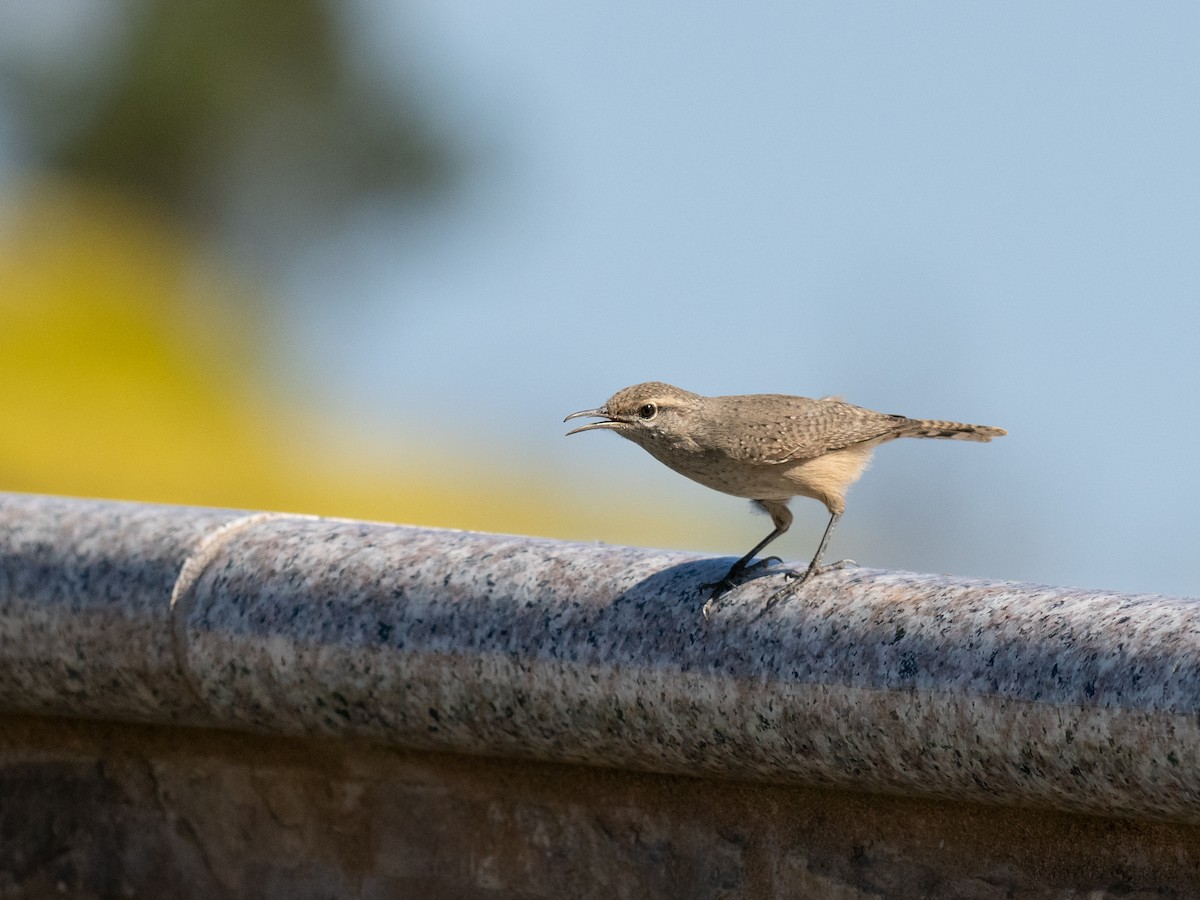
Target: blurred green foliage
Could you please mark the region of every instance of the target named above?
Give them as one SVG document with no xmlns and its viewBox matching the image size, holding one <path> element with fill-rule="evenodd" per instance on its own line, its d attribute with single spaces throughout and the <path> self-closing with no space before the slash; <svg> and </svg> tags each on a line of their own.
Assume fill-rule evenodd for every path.
<svg viewBox="0 0 1200 900">
<path fill-rule="evenodd" d="M 451 187 L 460 168 L 455 145 L 438 135 L 421 103 L 419 87 L 370 69 L 355 53 L 343 19 L 346 7 L 328 0 L 94 0 L 112 18 L 109 46 L 32 58 L 21 54 L 0 65 L 0 81 L 22 118 L 21 132 L 38 165 L 98 184 L 157 206 L 216 237 L 242 220 L 286 231 L 291 226 L 335 225 L 347 206 L 385 193 L 395 200 L 429 198 Z"/>
</svg>

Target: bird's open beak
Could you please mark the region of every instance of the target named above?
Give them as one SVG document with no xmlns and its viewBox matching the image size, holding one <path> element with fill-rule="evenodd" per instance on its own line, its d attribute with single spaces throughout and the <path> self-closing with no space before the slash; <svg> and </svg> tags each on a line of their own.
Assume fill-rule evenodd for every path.
<svg viewBox="0 0 1200 900">
<path fill-rule="evenodd" d="M 588 430 L 620 427 L 623 423 L 610 417 L 605 407 L 579 411 L 566 416 L 563 421 L 565 422 L 575 418 L 584 417 L 600 417 L 604 421 L 592 422 L 575 428 L 567 432 L 567 436 Z"/>
</svg>

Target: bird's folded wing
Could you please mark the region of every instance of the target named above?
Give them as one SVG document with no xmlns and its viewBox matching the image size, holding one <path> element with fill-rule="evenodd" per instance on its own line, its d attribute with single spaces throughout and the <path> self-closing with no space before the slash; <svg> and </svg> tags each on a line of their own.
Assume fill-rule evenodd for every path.
<svg viewBox="0 0 1200 900">
<path fill-rule="evenodd" d="M 729 398 L 748 401 L 731 404 L 733 414 L 730 418 L 727 445 L 731 456 L 743 461 L 778 464 L 809 459 L 862 442 L 874 440 L 896 433 L 907 419 L 902 416 L 879 413 L 832 398 L 815 399 L 772 394 L 770 404 L 753 402 L 761 398 L 753 395 L 745 398 Z M 773 411 L 768 419 L 759 412 L 766 406 Z"/>
</svg>

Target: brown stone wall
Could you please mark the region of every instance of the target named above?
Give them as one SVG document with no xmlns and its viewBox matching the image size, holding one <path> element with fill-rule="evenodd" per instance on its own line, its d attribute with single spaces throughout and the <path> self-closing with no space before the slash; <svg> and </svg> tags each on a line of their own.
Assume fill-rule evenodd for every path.
<svg viewBox="0 0 1200 900">
<path fill-rule="evenodd" d="M 0 897 L 279 898 L 649 898 L 796 897 L 827 898 L 1200 897 L 1200 827 L 1016 809 L 456 756 L 410 753 L 329 739 L 297 740 L 221 732 L 30 718 L 0 718 Z"/>
</svg>

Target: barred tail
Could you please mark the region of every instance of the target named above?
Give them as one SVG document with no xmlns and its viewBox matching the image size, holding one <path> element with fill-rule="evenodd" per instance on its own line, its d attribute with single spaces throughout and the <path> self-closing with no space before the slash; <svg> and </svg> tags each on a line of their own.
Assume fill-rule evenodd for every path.
<svg viewBox="0 0 1200 900">
<path fill-rule="evenodd" d="M 902 437 L 938 438 L 987 442 L 993 438 L 1006 435 L 1007 431 L 1002 428 L 937 420 L 924 420 L 910 419 L 899 433 Z"/>
</svg>

